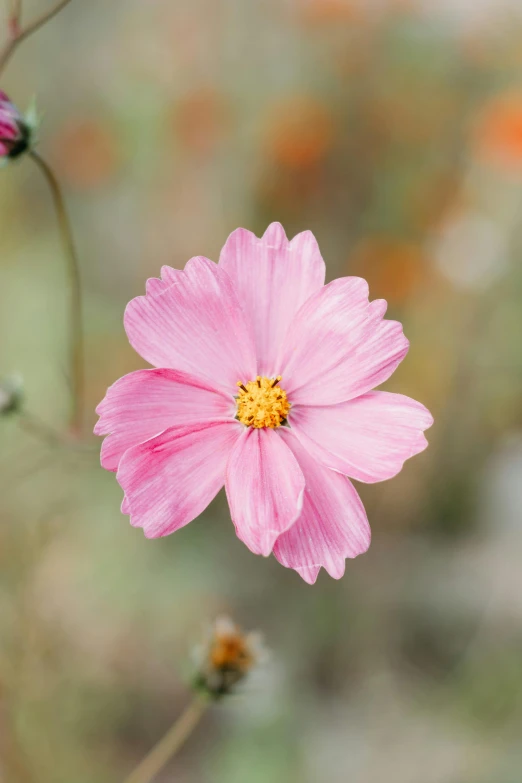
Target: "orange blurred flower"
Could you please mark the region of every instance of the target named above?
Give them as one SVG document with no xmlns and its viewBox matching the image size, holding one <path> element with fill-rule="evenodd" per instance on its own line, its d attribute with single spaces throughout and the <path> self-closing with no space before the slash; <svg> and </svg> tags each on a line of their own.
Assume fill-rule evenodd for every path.
<svg viewBox="0 0 522 783">
<path fill-rule="evenodd" d="M 367 0 L 296 0 L 302 19 L 310 25 L 323 24 L 362 23 L 371 18 L 381 18 L 385 15 L 396 14 L 410 14 L 418 10 L 418 0 L 388 0 L 378 10 L 370 5 Z"/>
<path fill-rule="evenodd" d="M 349 260 L 348 267 L 348 273 L 366 278 L 369 284 L 372 299 L 383 298 L 392 304 L 401 304 L 414 294 L 417 287 L 429 267 L 420 246 L 414 243 L 399 239 L 391 238 L 366 238 L 354 250 Z"/>
<path fill-rule="evenodd" d="M 227 107 L 223 96 L 217 91 L 210 87 L 202 87 L 187 94 L 178 101 L 173 114 L 173 123 L 178 139 L 185 148 L 197 154 L 207 154 L 213 151 L 215 146 L 223 136 L 226 130 L 228 117 Z"/>
<path fill-rule="evenodd" d="M 120 156 L 116 134 L 106 125 L 97 120 L 80 118 L 71 118 L 55 135 L 52 145 L 52 153 L 56 168 L 60 178 L 79 189 L 88 189 L 100 187 L 106 183 L 115 172 L 119 164 Z"/>
<path fill-rule="evenodd" d="M 493 97 L 483 108 L 478 117 L 474 130 L 474 137 L 473 142 L 476 154 L 480 158 L 510 171 L 515 170 L 518 174 L 522 173 L 522 90 L 511 90 Z"/>
<path fill-rule="evenodd" d="M 310 24 L 325 23 L 354 22 L 359 20 L 363 13 L 362 3 L 357 0 L 301 0 L 300 7 L 302 17 L 305 22 Z"/>
<path fill-rule="evenodd" d="M 266 142 L 268 157 L 279 166 L 294 170 L 313 168 L 322 162 L 332 147 L 334 136 L 334 123 L 330 110 L 321 102 L 310 96 L 296 96 L 274 106 L 270 113 L 266 138 Z"/>
</svg>

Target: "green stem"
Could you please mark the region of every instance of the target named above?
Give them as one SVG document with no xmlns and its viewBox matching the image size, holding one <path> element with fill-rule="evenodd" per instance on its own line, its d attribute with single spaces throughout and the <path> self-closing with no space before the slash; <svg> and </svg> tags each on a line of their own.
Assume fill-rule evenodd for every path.
<svg viewBox="0 0 522 783">
<path fill-rule="evenodd" d="M 70 419 L 70 425 L 75 434 L 81 434 L 84 406 L 84 348 L 81 282 L 78 259 L 71 228 L 60 186 L 49 165 L 32 149 L 28 154 L 37 165 L 43 174 L 50 188 L 54 203 L 63 245 L 67 262 L 70 288 L 70 335 L 69 348 L 70 376 L 72 387 L 72 407 Z"/>
<path fill-rule="evenodd" d="M 155 777 L 165 766 L 170 759 L 175 755 L 195 729 L 209 704 L 203 697 L 197 695 L 164 736 L 153 748 L 133 772 L 126 778 L 125 783 L 151 783 Z"/>
</svg>

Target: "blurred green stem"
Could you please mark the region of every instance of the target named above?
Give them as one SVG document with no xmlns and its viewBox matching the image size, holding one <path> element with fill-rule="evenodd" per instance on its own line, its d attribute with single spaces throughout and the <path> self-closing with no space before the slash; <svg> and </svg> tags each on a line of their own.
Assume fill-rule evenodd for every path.
<svg viewBox="0 0 522 783">
<path fill-rule="evenodd" d="M 12 11 L 9 18 L 9 28 L 10 36 L 0 53 L 0 75 L 19 44 L 43 26 L 61 11 L 72 0 L 61 0 L 50 9 L 39 16 L 31 22 L 24 28 L 20 28 L 21 4 L 21 0 L 15 0 Z"/>
<path fill-rule="evenodd" d="M 159 772 L 164 768 L 167 763 L 178 751 L 192 733 L 209 705 L 209 701 L 201 696 L 196 696 L 186 709 L 160 741 L 155 745 L 149 753 L 125 781 L 125 783 L 151 783 Z"/>
<path fill-rule="evenodd" d="M 70 420 L 71 430 L 77 435 L 81 434 L 83 420 L 84 400 L 84 349 L 81 282 L 78 259 L 71 228 L 60 186 L 54 174 L 48 164 L 32 149 L 28 154 L 37 165 L 43 174 L 50 188 L 53 199 L 58 220 L 59 228 L 67 262 L 70 290 L 70 325 L 69 345 L 70 379 L 72 386 L 72 406 Z"/>
</svg>

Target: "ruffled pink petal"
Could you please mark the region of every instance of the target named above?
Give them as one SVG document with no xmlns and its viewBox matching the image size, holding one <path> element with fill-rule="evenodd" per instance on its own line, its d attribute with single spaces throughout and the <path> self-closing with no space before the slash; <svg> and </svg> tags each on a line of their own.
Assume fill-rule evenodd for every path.
<svg viewBox="0 0 522 783">
<path fill-rule="evenodd" d="M 276 359 L 279 348 L 284 340 L 293 317 L 308 298 L 324 285 L 325 266 L 314 236 L 310 231 L 302 232 L 289 242 L 280 223 L 271 223 L 261 240 L 246 229 L 238 229 L 230 235 L 221 253 L 219 265 L 226 270 L 233 282 L 244 310 L 252 322 L 258 360 L 258 371 L 261 375 L 272 376 L 277 373 Z"/>
<path fill-rule="evenodd" d="M 208 379 L 214 387 L 235 394 L 237 381 L 256 377 L 257 369 L 253 340 L 232 284 L 227 274 L 214 263 L 198 256 L 188 262 L 183 273 L 176 275 L 176 281 L 156 296 L 137 297 L 128 304 L 125 313 L 125 326 L 130 343 L 139 354 L 152 365 L 172 368 Z"/>
<path fill-rule="evenodd" d="M 407 353 L 409 345 L 398 322 L 381 320 L 386 306 L 382 299 L 369 304 L 367 283 L 359 277 L 337 279 L 323 288 L 306 302 L 292 322 L 279 363 L 279 371 L 283 378 L 281 384 L 293 404 L 328 405 L 348 400 L 367 392 L 387 379 Z"/>
<path fill-rule="evenodd" d="M 232 452 L 227 466 L 226 489 L 232 518 L 238 536 L 252 552 L 266 556 L 270 553 L 278 536 L 292 525 L 299 515 L 301 509 L 304 489 L 304 477 L 294 456 L 277 432 L 271 429 L 250 429 L 244 429 Z"/>
<path fill-rule="evenodd" d="M 124 491 L 127 499 L 126 507 L 130 510 L 132 526 L 142 527 L 147 538 L 154 538 L 167 535 L 184 526 L 198 516 L 215 496 L 224 484 L 226 464 L 231 451 L 241 431 L 241 425 L 234 421 L 229 421 L 173 427 L 157 436 L 126 451 L 118 466 L 117 479 Z"/>
<path fill-rule="evenodd" d="M 314 584 L 321 566 L 334 578 L 339 580 L 345 572 L 345 558 L 353 558 L 367 550 L 370 544 L 371 532 L 363 505 L 354 487 L 346 477 L 327 468 L 314 460 L 291 431 L 285 428 L 283 437 L 297 459 L 305 477 L 306 487 L 301 515 L 292 527 L 278 538 L 274 546 L 274 554 L 281 564 L 297 571 L 306 582 Z"/>
<path fill-rule="evenodd" d="M 368 309 L 369 313 L 369 318 L 376 322 L 380 321 L 384 316 L 387 310 L 387 304 L 386 300 L 382 299 L 377 299 L 370 302 Z"/>
<path fill-rule="evenodd" d="M 127 449 L 156 435 L 170 427 L 219 418 L 234 419 L 235 407 L 232 397 L 216 390 L 209 384 L 192 376 L 169 369 L 149 369 L 134 372 L 121 378 L 109 388 L 105 397 L 95 410 L 100 417 L 94 429 L 96 435 L 106 435 L 101 452 L 101 465 L 108 470 L 116 471 L 119 461 Z"/>
<path fill-rule="evenodd" d="M 312 456 L 328 467 L 361 481 L 371 483 L 391 478 L 401 470 L 405 460 L 423 451 L 429 445 L 422 432 L 433 424 L 433 419 L 428 410 L 420 403 L 403 395 L 374 391 L 346 402 L 331 406 L 294 406 L 288 419 L 293 431 Z"/>
<path fill-rule="evenodd" d="M 181 270 L 175 269 L 165 265 L 161 269 L 161 279 L 157 278 L 149 278 L 146 282 L 146 295 L 151 296 L 156 296 L 164 291 L 168 286 L 173 284 L 183 273 Z"/>
</svg>

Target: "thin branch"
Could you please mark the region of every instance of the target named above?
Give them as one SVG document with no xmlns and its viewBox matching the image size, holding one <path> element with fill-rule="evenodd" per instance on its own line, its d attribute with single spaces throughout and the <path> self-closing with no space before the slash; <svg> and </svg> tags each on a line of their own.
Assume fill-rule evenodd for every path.
<svg viewBox="0 0 522 783">
<path fill-rule="evenodd" d="M 69 356 L 70 378 L 72 386 L 72 407 L 70 421 L 71 427 L 76 434 L 81 434 L 84 408 L 84 346 L 81 280 L 78 259 L 69 219 L 60 186 L 54 174 L 49 166 L 34 150 L 30 150 L 28 154 L 37 165 L 43 174 L 50 188 L 53 199 L 58 220 L 59 228 L 67 262 L 69 278 L 70 292 L 69 325 Z"/>
<path fill-rule="evenodd" d="M 21 12 L 21 0 L 16 0 L 13 12 L 10 19 L 10 37 L 0 53 L 0 75 L 7 63 L 20 43 L 31 35 L 53 18 L 72 1 L 70 0 L 61 0 L 49 10 L 39 16 L 31 22 L 24 28 L 20 29 L 19 23 Z"/>
<path fill-rule="evenodd" d="M 22 6 L 22 0 L 12 0 L 11 5 L 11 10 L 8 21 L 9 27 L 9 31 L 11 38 L 15 38 L 19 35 L 21 28 Z"/>
</svg>

